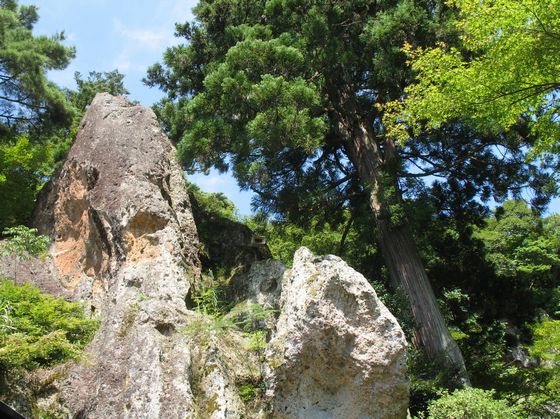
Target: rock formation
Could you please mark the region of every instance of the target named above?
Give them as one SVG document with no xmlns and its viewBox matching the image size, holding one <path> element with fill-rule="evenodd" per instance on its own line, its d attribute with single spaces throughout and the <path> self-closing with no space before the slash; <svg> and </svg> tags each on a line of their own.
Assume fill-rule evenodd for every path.
<svg viewBox="0 0 560 419">
<path fill-rule="evenodd" d="M 174 159 L 174 149 L 160 129 L 152 111 L 106 94 L 98 94 L 87 111 L 77 137 L 64 164 L 44 190 L 36 211 L 36 227 L 53 239 L 48 261 L 32 261 L 20 267 L 26 278 L 43 290 L 83 303 L 100 321 L 100 326 L 83 359 L 40 372 L 35 378 L 40 384 L 35 403 L 68 418 L 239 418 L 243 417 L 346 418 L 405 417 L 407 405 L 407 384 L 405 376 L 405 342 L 401 329 L 364 278 L 336 257 L 315 258 L 306 248 L 297 252 L 292 270 L 273 260 L 257 262 L 230 280 L 230 297 L 249 309 L 245 314 L 240 310 L 220 318 L 205 315 L 193 309 L 193 294 L 202 287 L 197 228 L 181 169 Z M 209 263 L 216 264 L 223 253 L 225 270 L 269 256 L 267 246 L 253 240 L 250 230 L 234 225 L 236 233 L 226 232 L 235 223 L 215 221 L 219 233 L 212 233 L 205 246 Z M 250 340 L 237 326 L 235 316 L 250 316 L 251 306 L 257 304 L 278 314 L 259 326 L 273 336 L 266 353 L 266 376 L 262 372 L 264 357 L 263 348 L 251 348 Z M 0 260 L 0 271 L 14 270 L 10 260 Z M 223 244 L 228 242 L 237 249 L 233 251 Z M 266 386 L 268 399 L 262 390 Z"/>
<path fill-rule="evenodd" d="M 255 236 L 247 226 L 206 210 L 197 202 L 195 194 L 190 192 L 189 196 L 192 206 L 192 210 L 199 237 L 203 248 L 200 257 L 203 267 L 208 270 L 224 270 L 230 273 L 239 269 L 247 270 L 255 261 L 268 259 L 272 257 L 264 238 Z"/>
<path fill-rule="evenodd" d="M 184 417 L 197 412 L 191 385 L 192 350 L 178 330 L 189 322 L 189 315 L 185 302 L 199 274 L 198 239 L 182 172 L 174 159 L 174 149 L 161 130 L 152 111 L 129 103 L 126 99 L 101 94 L 96 96 L 82 121 L 78 135 L 61 170 L 57 173 L 39 204 L 36 217 L 39 230 L 53 237 L 52 258 L 65 294 L 73 299 L 88 301 L 101 319 L 100 329 L 87 350 L 86 362 L 69 367 L 66 378 L 58 384 L 57 393 L 70 414 L 82 417 Z"/>
<path fill-rule="evenodd" d="M 404 335 L 396 320 L 378 298 L 366 279 L 336 256 L 316 257 L 306 248 L 301 248 L 295 253 L 293 269 L 284 276 L 280 306 L 281 313 L 276 326 L 276 332 L 267 349 L 267 391 L 275 418 L 299 418 L 303 419 L 336 418 L 406 418 L 408 403 L 408 383 L 405 377 L 406 360 Z"/>
</svg>

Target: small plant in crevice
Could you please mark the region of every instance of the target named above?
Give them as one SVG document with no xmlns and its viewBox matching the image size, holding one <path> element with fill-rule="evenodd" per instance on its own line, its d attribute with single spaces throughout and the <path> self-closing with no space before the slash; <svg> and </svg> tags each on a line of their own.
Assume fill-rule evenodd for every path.
<svg viewBox="0 0 560 419">
<path fill-rule="evenodd" d="M 227 310 L 227 305 L 223 299 L 223 287 L 209 285 L 211 286 L 204 286 L 193 295 L 192 299 L 194 303 L 194 310 L 200 314 L 207 316 L 213 317 L 213 318 L 222 316 Z"/>
<path fill-rule="evenodd" d="M 263 397 L 265 392 L 265 383 L 261 380 L 256 382 L 248 382 L 242 383 L 238 385 L 238 390 L 240 398 L 246 403 L 253 402 Z"/>
<path fill-rule="evenodd" d="M 238 394 L 249 410 L 258 408 L 264 398 L 265 386 L 262 371 L 262 364 L 267 343 L 267 334 L 266 325 L 274 316 L 275 310 L 267 309 L 258 304 L 241 303 L 232 308 L 230 304 L 221 298 L 225 294 L 220 286 L 209 286 L 201 288 L 192 298 L 195 311 L 204 317 L 199 320 L 192 322 L 182 329 L 186 335 L 203 345 L 208 344 L 213 337 L 225 345 L 236 340 L 229 339 L 235 334 L 244 338 L 226 350 L 233 351 L 242 358 L 250 355 L 256 363 L 251 368 L 251 362 L 247 364 L 251 370 L 250 377 L 245 376 L 236 382 Z"/>
<path fill-rule="evenodd" d="M 236 330 L 242 332 L 252 340 L 256 339 L 251 337 L 251 333 L 264 329 L 267 321 L 273 318 L 275 310 L 267 309 L 258 304 L 247 304 L 243 303 L 236 306 L 232 302 L 227 300 L 227 285 L 230 278 L 226 279 L 220 275 L 216 280 L 211 272 L 206 278 L 206 285 L 203 285 L 192 297 L 194 311 L 206 317 L 205 321 L 198 322 L 194 322 L 187 326 L 187 332 L 195 330 L 204 330 L 217 332 L 221 332 L 229 330 Z"/>
<path fill-rule="evenodd" d="M 246 348 L 251 351 L 255 352 L 259 354 L 263 354 L 264 350 L 266 349 L 267 343 L 267 332 L 262 330 L 253 330 L 255 331 L 248 332 L 244 335 L 248 338 Z"/>
<path fill-rule="evenodd" d="M 229 305 L 224 303 L 218 298 L 218 294 L 215 288 L 207 288 L 202 290 L 192 298 L 195 303 L 194 311 L 205 316 L 204 320 L 197 322 L 191 322 L 185 329 L 190 336 L 194 332 L 201 332 L 214 333 L 218 334 L 233 330 L 241 332 L 249 339 L 248 349 L 251 350 L 266 346 L 266 333 L 262 330 L 267 321 L 273 317 L 276 310 L 266 309 L 258 304 L 243 304 L 232 309 L 228 310 Z"/>
</svg>

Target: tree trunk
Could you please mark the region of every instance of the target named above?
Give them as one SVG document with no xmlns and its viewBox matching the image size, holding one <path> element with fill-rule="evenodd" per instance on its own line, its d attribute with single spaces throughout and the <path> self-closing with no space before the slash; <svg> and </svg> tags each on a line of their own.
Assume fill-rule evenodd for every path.
<svg viewBox="0 0 560 419">
<path fill-rule="evenodd" d="M 384 142 L 382 152 L 365 124 L 354 123 L 348 149 L 348 153 L 355 166 L 369 194 L 369 202 L 375 218 L 379 234 L 379 244 L 392 280 L 406 295 L 410 304 L 415 323 L 414 339 L 416 344 L 422 347 L 430 359 L 441 359 L 451 371 L 459 384 L 470 385 L 463 358 L 459 348 L 449 332 L 438 305 L 405 216 L 401 216 L 395 221 L 394 206 L 402 202 L 395 171 L 391 166 L 397 164 L 396 154 L 392 143 Z"/>
</svg>

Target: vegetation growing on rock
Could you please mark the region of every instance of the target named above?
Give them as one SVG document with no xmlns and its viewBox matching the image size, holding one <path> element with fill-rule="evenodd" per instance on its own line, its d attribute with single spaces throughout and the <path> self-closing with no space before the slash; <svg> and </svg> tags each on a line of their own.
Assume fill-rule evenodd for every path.
<svg viewBox="0 0 560 419">
<path fill-rule="evenodd" d="M 17 286 L 9 279 L 0 279 L 0 367 L 3 377 L 11 376 L 15 373 L 43 367 L 49 367 L 67 360 L 80 357 L 83 349 L 93 336 L 98 326 L 98 321 L 85 314 L 83 305 L 76 303 L 72 303 L 42 293 L 36 288 L 28 284 Z"/>
<path fill-rule="evenodd" d="M 264 1 L 200 0 L 192 23 L 179 22 L 176 30 L 182 44 L 170 47 L 161 64 L 151 67 L 146 83 L 163 88 L 168 97 L 153 107 L 168 135 L 179 147 L 179 161 L 187 168 L 231 167 L 241 186 L 256 191 L 255 215 L 243 219 L 225 194 L 206 194 L 194 185 L 186 185 L 165 139 L 165 158 L 149 147 L 140 155 L 128 147 L 163 137 L 151 112 L 105 96 L 103 101 L 114 104 L 105 128 L 115 135 L 123 111 L 132 120 L 140 112 L 150 118 L 134 121 L 135 136 L 111 136 L 94 158 L 89 155 L 100 136 L 90 132 L 66 170 L 58 216 L 72 218 L 52 239 L 67 246 L 55 254 L 68 276 L 55 279 L 103 317 L 102 332 L 94 343 L 95 362 L 81 364 L 78 372 L 92 381 L 64 390 L 58 372 L 45 382 L 85 412 L 106 406 L 158 416 L 159 409 L 190 409 L 203 417 L 228 411 L 257 415 L 265 404 L 262 365 L 265 349 L 276 353 L 267 362 L 273 369 L 285 366 L 284 340 L 269 345 L 277 308 L 244 300 L 252 266 L 271 274 L 254 288 L 279 298 L 279 267 L 253 262 L 272 256 L 290 266 L 295 251 L 304 244 L 317 254 L 336 254 L 365 276 L 399 321 L 410 344 L 408 367 L 411 414 L 432 417 L 556 417 L 560 411 L 559 329 L 560 309 L 560 217 L 546 212 L 549 201 L 558 195 L 558 54 L 554 53 L 560 28 L 558 0 L 420 0 L 376 1 L 270 0 Z M 30 226 L 36 196 L 61 164 L 79 129 L 79 122 L 97 92 L 127 94 L 119 71 L 75 73 L 76 90 L 61 89 L 48 80 L 46 71 L 65 68 L 76 51 L 62 43 L 63 35 L 35 36 L 32 31 L 38 18 L 37 9 L 11 0 L 0 0 L 0 221 L 3 252 L 17 258 L 0 281 L 0 370 L 3 376 L 22 375 L 77 358 L 95 332 L 98 323 L 84 314 L 82 306 L 44 295 L 30 285 L 35 278 L 18 274 L 29 258 L 45 253 L 46 239 L 35 240 Z M 147 170 L 137 175 L 142 186 L 127 195 L 119 187 L 140 165 Z M 421 324 L 435 314 L 444 340 L 429 348 L 436 340 Z M 319 276 L 307 278 L 310 299 L 319 296 Z M 141 387 L 159 386 L 153 398 L 138 397 Z M 90 402 L 93 377 L 98 378 L 100 399 Z M 455 350 L 450 363 L 441 356 L 441 344 Z M 52 203 L 45 200 L 39 217 L 51 217 Z M 123 382 L 128 386 L 122 397 L 109 386 Z M 100 179 L 111 193 L 92 192 Z M 107 165 L 116 169 L 108 178 L 98 173 Z M 99 306 L 106 292 L 114 306 Z M 457 389 L 459 382 L 470 382 L 474 389 Z"/>
</svg>

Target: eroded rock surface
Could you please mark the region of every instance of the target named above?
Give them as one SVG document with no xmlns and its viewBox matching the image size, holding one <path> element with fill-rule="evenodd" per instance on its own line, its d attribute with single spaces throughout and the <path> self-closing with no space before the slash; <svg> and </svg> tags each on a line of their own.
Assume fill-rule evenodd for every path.
<svg viewBox="0 0 560 419">
<path fill-rule="evenodd" d="M 292 270 L 285 274 L 283 283 L 279 317 L 275 334 L 267 350 L 267 394 L 270 398 L 273 417 L 278 418 L 324 419 L 333 418 L 405 418 L 408 406 L 408 384 L 405 374 L 406 360 L 404 335 L 396 320 L 378 298 L 371 286 L 362 275 L 353 270 L 341 259 L 334 256 L 316 257 L 305 247 L 296 252 Z"/>
<path fill-rule="evenodd" d="M 404 418 L 408 400 L 408 384 L 405 378 L 405 338 L 396 321 L 379 300 L 366 280 L 334 255 L 319 259 L 303 248 L 296 253 L 293 270 L 287 271 L 279 261 L 261 259 L 271 256 L 265 244 L 243 225 L 202 215 L 198 217 L 205 225 L 207 268 L 239 273 L 229 282 L 231 303 L 240 303 L 228 314 L 210 316 L 194 311 L 193 292 L 202 289 L 198 234 L 182 171 L 174 159 L 175 150 L 160 129 L 152 111 L 106 94 L 99 94 L 90 105 L 66 161 L 43 192 L 36 213 L 36 227 L 53 239 L 49 257 L 16 266 L 10 257 L 0 261 L 0 271 L 33 283 L 45 292 L 82 302 L 100 319 L 100 327 L 81 360 L 38 372 L 34 377 L 36 389 L 12 389 L 23 413 L 38 408 L 69 418 L 349 418 Z M 256 306 L 275 314 L 245 331 Z M 267 348 L 265 336 L 275 333 Z M 266 346 L 266 376 L 262 371 Z"/>
<path fill-rule="evenodd" d="M 282 279 L 286 269 L 285 265 L 281 261 L 271 259 L 254 262 L 247 271 L 233 277 L 230 286 L 233 299 L 237 302 L 243 301 L 250 304 L 258 304 L 267 309 L 277 309 L 282 288 Z"/>
<path fill-rule="evenodd" d="M 194 412 L 194 398 L 191 387 L 191 352 L 184 337 L 178 332 L 189 320 L 185 299 L 199 275 L 198 240 L 181 169 L 174 159 L 174 149 L 161 130 L 152 111 L 106 94 L 98 94 L 88 110 L 64 165 L 54 178 L 38 206 L 36 220 L 40 232 L 53 238 L 51 256 L 64 294 L 75 300 L 87 301 L 101 320 L 100 329 L 87 349 L 85 361 L 68 369 L 66 377 L 57 384 L 59 399 L 71 416 L 94 418 L 111 417 L 154 417 L 183 418 Z"/>
</svg>

